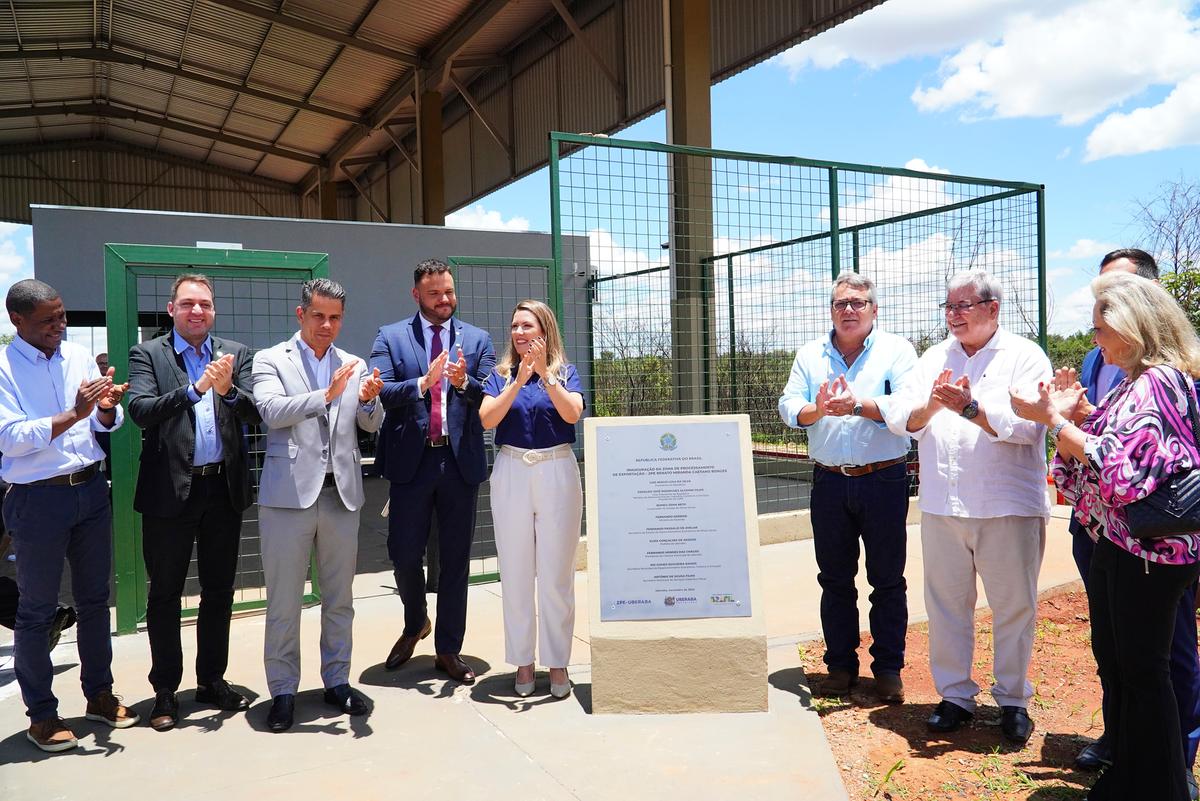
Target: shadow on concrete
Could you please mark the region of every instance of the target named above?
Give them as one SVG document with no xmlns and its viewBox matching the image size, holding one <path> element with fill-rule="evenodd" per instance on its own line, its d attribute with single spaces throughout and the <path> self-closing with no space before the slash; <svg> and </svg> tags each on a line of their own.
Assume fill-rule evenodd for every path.
<svg viewBox="0 0 1200 801">
<path fill-rule="evenodd" d="M 323 701 L 324 688 L 301 691 L 296 695 L 293 727 L 284 732 L 271 732 L 267 724 L 267 717 L 272 705 L 272 699 L 266 698 L 246 712 L 246 722 L 256 731 L 281 736 L 294 734 L 319 733 L 338 735 L 350 734 L 354 739 L 370 736 L 374 732 L 368 721 L 374 709 L 374 699 L 364 693 L 369 709 L 365 716 L 349 716 Z"/>
<path fill-rule="evenodd" d="M 38 763 L 52 758 L 77 757 L 108 757 L 125 750 L 125 745 L 112 739 L 115 730 L 104 724 L 90 721 L 80 717 L 65 720 L 66 724 L 78 739 L 79 746 L 64 752 L 50 753 L 41 751 L 27 739 L 26 730 L 22 730 L 7 737 L 0 741 L 0 766 L 21 763 Z"/>
<path fill-rule="evenodd" d="M 179 704 L 179 719 L 174 729 L 196 729 L 207 733 L 219 730 L 227 722 L 248 713 L 222 710 L 208 704 L 196 703 L 194 690 L 176 693 Z M 141 718 L 140 724 L 148 725 L 154 704 L 155 698 L 152 696 L 129 705 Z M 244 686 L 231 683 L 231 687 L 247 698 L 252 705 L 261 698 L 258 694 Z"/>
<path fill-rule="evenodd" d="M 809 687 L 811 683 L 801 667 L 789 667 L 769 674 L 768 679 L 769 684 L 776 689 L 795 695 L 803 706 L 810 707 L 812 702 L 812 695 Z"/>
<path fill-rule="evenodd" d="M 515 712 L 524 712 L 543 705 L 557 703 L 565 699 L 556 699 L 549 694 L 549 682 L 548 673 L 544 672 L 536 674 L 536 687 L 533 695 L 523 698 L 516 695 L 514 688 L 515 671 L 481 678 L 471 689 L 470 694 L 472 701 L 483 704 L 503 706 Z"/>
<path fill-rule="evenodd" d="M 450 679 L 446 675 L 435 668 L 433 655 L 424 654 L 414 656 L 396 670 L 388 671 L 381 662 L 362 671 L 358 679 L 358 684 L 389 688 L 415 690 L 424 695 L 439 698 L 451 698 L 459 683 Z M 490 663 L 478 657 L 462 653 L 461 658 L 481 677 L 491 669 Z M 482 681 L 477 679 L 476 687 Z"/>
<path fill-rule="evenodd" d="M 6 686 L 15 682 L 16 678 L 14 669 L 0 670 L 0 687 Z M 56 676 L 80 666 L 78 662 L 71 662 L 69 663 L 57 664 L 53 666 L 53 675 Z"/>
</svg>

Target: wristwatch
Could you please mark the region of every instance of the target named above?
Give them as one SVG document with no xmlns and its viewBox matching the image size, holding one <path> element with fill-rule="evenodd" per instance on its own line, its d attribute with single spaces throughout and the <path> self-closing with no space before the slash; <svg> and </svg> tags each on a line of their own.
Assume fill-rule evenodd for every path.
<svg viewBox="0 0 1200 801">
<path fill-rule="evenodd" d="M 978 413 L 979 405 L 977 400 L 972 400 L 962 409 L 961 416 L 969 420 L 974 419 Z"/>
<path fill-rule="evenodd" d="M 553 375 L 549 375 L 542 379 L 547 386 L 556 386 L 559 382 L 558 376 Z"/>
<path fill-rule="evenodd" d="M 232 385 L 228 393 L 220 396 L 224 400 L 230 402 L 235 401 L 238 396 L 238 390 L 236 385 Z"/>
<path fill-rule="evenodd" d="M 856 402 L 852 408 L 852 416 L 863 416 L 863 402 Z"/>
</svg>

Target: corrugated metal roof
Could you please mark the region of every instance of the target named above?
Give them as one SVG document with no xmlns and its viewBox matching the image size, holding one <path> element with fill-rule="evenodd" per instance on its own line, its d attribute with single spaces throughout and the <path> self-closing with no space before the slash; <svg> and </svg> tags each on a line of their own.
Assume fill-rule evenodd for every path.
<svg viewBox="0 0 1200 801">
<path fill-rule="evenodd" d="M 566 0 L 592 47 L 627 85 L 623 98 L 547 0 L 250 0 L 262 14 L 234 10 L 222 0 L 114 0 L 107 2 L 25 2 L 0 15 L 0 50 L 35 49 L 99 48 L 91 60 L 47 54 L 0 60 L 0 109 L 69 103 L 97 109 L 98 115 L 40 113 L 0 120 L 0 149 L 70 137 L 98 137 L 177 154 L 215 166 L 294 183 L 312 180 L 312 155 L 379 159 L 370 176 L 378 187 L 403 184 L 406 192 L 417 192 L 407 162 L 394 153 L 391 138 L 377 128 L 385 116 L 413 116 L 413 102 L 398 88 L 411 88 L 416 52 L 431 69 L 443 54 L 474 61 L 453 71 L 513 149 L 512 160 L 448 83 L 444 85 L 448 200 L 458 206 L 545 163 L 547 130 L 613 131 L 661 106 L 663 101 L 662 0 Z M 712 0 L 714 77 L 726 77 L 883 0 Z M 357 122 L 303 108 L 306 103 L 360 116 Z M 408 215 L 420 204 L 410 197 L 392 203 L 392 213 Z M 220 82 L 245 85 L 275 98 L 248 95 Z M 411 124 L 393 129 L 415 149 Z M 130 56 L 147 58 L 144 64 L 119 63 Z M 118 119 L 129 112 L 147 115 L 143 120 Z M 182 68 L 190 77 L 170 73 Z"/>
</svg>

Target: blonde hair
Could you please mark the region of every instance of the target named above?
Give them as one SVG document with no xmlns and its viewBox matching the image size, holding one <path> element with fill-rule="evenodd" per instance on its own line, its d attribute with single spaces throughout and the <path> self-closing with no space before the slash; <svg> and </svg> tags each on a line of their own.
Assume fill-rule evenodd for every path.
<svg viewBox="0 0 1200 801">
<path fill-rule="evenodd" d="M 546 360 L 548 372 L 565 379 L 565 368 L 568 363 L 566 356 L 560 331 L 553 311 L 543 302 L 527 298 L 517 303 L 512 312 L 511 319 L 520 311 L 526 311 L 533 315 L 541 328 L 546 341 Z M 505 378 L 506 382 L 511 381 L 518 371 L 521 358 L 512 345 L 512 337 L 510 333 L 504 353 L 495 368 L 496 372 Z"/>
<path fill-rule="evenodd" d="M 1169 365 L 1193 377 L 1200 377 L 1200 340 L 1183 310 L 1171 295 L 1156 282 L 1129 273 L 1108 273 L 1096 278 L 1090 286 L 1103 320 L 1130 346 L 1128 365 L 1119 365 L 1134 378 L 1155 365 Z"/>
</svg>

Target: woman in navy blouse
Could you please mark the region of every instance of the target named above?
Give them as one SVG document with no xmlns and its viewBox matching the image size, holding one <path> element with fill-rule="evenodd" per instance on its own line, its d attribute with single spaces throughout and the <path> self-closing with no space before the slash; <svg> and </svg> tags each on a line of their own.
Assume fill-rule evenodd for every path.
<svg viewBox="0 0 1200 801">
<path fill-rule="evenodd" d="M 510 343 L 485 385 L 480 414 L 485 429 L 496 428 L 495 443 L 499 450 L 490 480 L 491 503 L 501 576 L 506 660 L 517 667 L 515 693 L 526 698 L 535 688 L 535 641 L 540 644 L 541 663 L 550 670 L 550 693 L 557 698 L 567 697 L 572 689 L 567 674 L 574 624 L 574 565 L 582 512 L 582 492 L 578 467 L 571 445 L 576 439 L 574 426 L 584 411 L 583 389 L 575 367 L 567 362 L 557 322 L 549 306 L 536 300 L 523 300 L 513 310 Z"/>
</svg>

